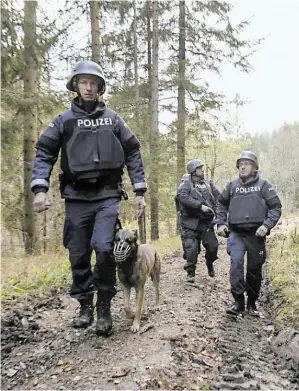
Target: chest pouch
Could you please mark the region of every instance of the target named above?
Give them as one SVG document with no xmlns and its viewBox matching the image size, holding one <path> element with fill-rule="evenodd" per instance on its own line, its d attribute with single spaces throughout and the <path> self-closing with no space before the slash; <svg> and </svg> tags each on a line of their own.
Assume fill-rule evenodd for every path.
<svg viewBox="0 0 299 391">
<path fill-rule="evenodd" d="M 74 180 L 81 181 L 89 179 L 95 179 L 107 174 L 110 171 L 124 168 L 125 158 L 123 149 L 119 140 L 114 133 L 109 127 L 101 126 L 102 127 L 90 128 L 84 128 L 76 127 L 70 139 L 67 144 L 66 152 L 68 161 L 69 171 Z"/>
<path fill-rule="evenodd" d="M 258 224 L 263 222 L 266 216 L 267 212 L 267 208 L 264 200 L 261 196 L 260 192 L 252 192 L 245 195 L 236 195 L 232 197 L 229 208 L 229 222 L 232 224 Z"/>
</svg>

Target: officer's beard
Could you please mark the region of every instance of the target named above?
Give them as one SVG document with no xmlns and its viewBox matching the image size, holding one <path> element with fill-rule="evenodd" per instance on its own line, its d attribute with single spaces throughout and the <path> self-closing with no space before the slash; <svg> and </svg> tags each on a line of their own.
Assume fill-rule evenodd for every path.
<svg viewBox="0 0 299 391">
<path fill-rule="evenodd" d="M 202 175 L 192 175 L 192 181 L 196 183 L 197 182 L 199 182 L 203 180 L 204 178 L 204 174 L 200 174 Z"/>
<path fill-rule="evenodd" d="M 245 183 L 246 183 L 253 179 L 257 176 L 258 171 L 256 169 L 255 171 L 250 173 L 246 175 L 239 175 L 242 182 Z"/>
</svg>

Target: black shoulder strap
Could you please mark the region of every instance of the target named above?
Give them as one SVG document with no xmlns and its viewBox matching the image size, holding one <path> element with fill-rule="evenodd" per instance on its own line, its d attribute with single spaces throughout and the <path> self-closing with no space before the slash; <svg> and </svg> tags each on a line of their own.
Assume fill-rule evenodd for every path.
<svg viewBox="0 0 299 391">
<path fill-rule="evenodd" d="M 215 198 L 211 190 L 211 180 L 204 180 L 204 184 L 205 183 L 210 195 L 211 196 L 214 201 L 215 199 Z"/>
</svg>

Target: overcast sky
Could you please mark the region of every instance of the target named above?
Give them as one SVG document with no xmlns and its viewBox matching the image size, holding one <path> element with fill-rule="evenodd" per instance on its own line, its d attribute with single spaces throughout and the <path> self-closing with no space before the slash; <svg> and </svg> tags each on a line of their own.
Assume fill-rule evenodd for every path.
<svg viewBox="0 0 299 391">
<path fill-rule="evenodd" d="M 212 86 L 223 91 L 230 98 L 234 98 L 237 92 L 241 95 L 241 99 L 252 102 L 239 109 L 239 114 L 245 130 L 254 133 L 258 131 L 272 130 L 281 126 L 285 122 L 292 122 L 299 119 L 299 0 L 234 0 L 235 8 L 232 14 L 233 21 L 240 21 L 253 16 L 251 26 L 246 28 L 246 36 L 250 38 L 267 37 L 258 52 L 254 54 L 251 60 L 254 70 L 249 74 L 243 74 L 230 67 L 224 69 L 222 78 L 213 77 L 210 81 Z"/>
</svg>

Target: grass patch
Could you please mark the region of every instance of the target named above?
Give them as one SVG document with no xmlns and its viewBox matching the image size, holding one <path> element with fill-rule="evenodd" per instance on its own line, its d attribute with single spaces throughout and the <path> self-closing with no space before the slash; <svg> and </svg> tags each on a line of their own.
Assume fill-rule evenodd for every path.
<svg viewBox="0 0 299 391">
<path fill-rule="evenodd" d="M 41 255 L 31 256 L 27 256 L 21 253 L 18 255 L 3 255 L 1 261 L 1 302 L 10 301 L 16 301 L 18 297 L 35 294 L 41 294 L 47 292 L 51 288 L 65 286 L 71 282 L 71 278 L 70 265 L 68 259 L 68 255 L 66 251 L 61 250 L 60 252 L 52 253 L 46 253 Z"/>
<path fill-rule="evenodd" d="M 271 261 L 269 265 L 270 277 L 272 286 L 283 294 L 284 303 L 280 309 L 277 317 L 278 321 L 285 321 L 297 328 L 299 328 L 299 234 L 298 230 L 296 228 L 285 230 L 281 233 L 275 235 L 271 242 Z"/>
<path fill-rule="evenodd" d="M 68 251 L 61 247 L 60 252 L 52 253 L 46 253 L 41 255 L 31 256 L 27 256 L 22 253 L 18 255 L 14 254 L 6 255 L 2 255 L 1 266 L 1 302 L 9 301 L 11 304 L 20 297 L 30 295 L 41 294 L 45 293 L 54 287 L 64 287 L 71 283 L 71 277 L 70 264 L 68 260 Z M 179 236 L 153 242 L 154 247 L 157 249 L 161 256 L 164 256 L 180 249 L 181 245 Z M 94 263 L 94 254 L 93 259 L 92 263 Z"/>
<path fill-rule="evenodd" d="M 171 254 L 172 252 L 179 251 L 181 248 L 181 240 L 179 236 L 176 236 L 152 242 L 153 245 L 162 257 Z"/>
</svg>

